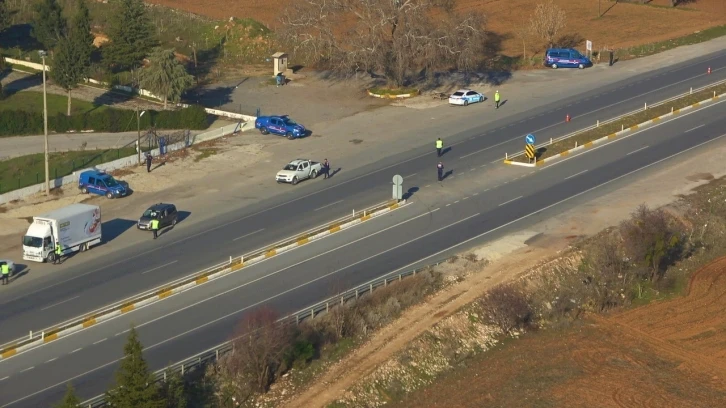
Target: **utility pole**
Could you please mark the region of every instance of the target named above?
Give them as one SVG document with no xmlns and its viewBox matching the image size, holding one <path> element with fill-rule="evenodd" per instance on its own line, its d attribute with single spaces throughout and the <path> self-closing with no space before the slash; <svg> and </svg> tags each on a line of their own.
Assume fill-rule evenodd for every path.
<svg viewBox="0 0 726 408">
<path fill-rule="evenodd" d="M 44 151 L 45 173 L 45 191 L 46 195 L 50 195 L 49 165 L 49 153 L 48 132 L 47 109 L 46 75 L 46 68 L 45 59 L 47 55 L 46 51 L 42 50 L 38 52 L 42 59 L 43 67 L 43 100 L 44 122 Z"/>
<path fill-rule="evenodd" d="M 139 167 L 141 164 L 141 152 L 140 141 L 141 137 L 140 128 L 140 121 L 141 115 L 142 117 L 145 112 L 146 111 L 139 112 L 138 106 L 136 107 L 137 125 L 137 141 L 136 143 L 138 162 Z"/>
</svg>

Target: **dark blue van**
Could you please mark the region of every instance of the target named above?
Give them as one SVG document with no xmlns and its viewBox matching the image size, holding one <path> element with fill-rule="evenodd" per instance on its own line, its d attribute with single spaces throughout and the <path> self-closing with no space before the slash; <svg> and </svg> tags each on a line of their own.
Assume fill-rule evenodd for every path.
<svg viewBox="0 0 726 408">
<path fill-rule="evenodd" d="M 116 181 L 112 176 L 102 171 L 90 170 L 81 173 L 79 179 L 79 188 L 83 194 L 92 193 L 90 194 L 104 195 L 110 199 L 126 196 L 128 192 L 125 186 Z"/>
<path fill-rule="evenodd" d="M 545 56 L 544 65 L 555 69 L 562 67 L 576 68 L 583 69 L 592 65 L 591 60 L 581 54 L 577 50 L 570 48 L 565 48 L 561 49 L 555 48 L 547 49 Z"/>
</svg>

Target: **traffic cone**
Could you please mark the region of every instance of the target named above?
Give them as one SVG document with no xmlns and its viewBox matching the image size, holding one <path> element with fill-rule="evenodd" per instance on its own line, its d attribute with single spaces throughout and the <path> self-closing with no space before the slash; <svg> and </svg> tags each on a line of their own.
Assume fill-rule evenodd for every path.
<svg viewBox="0 0 726 408">
<path fill-rule="evenodd" d="M 566 117 L 566 122 L 570 122 L 571 118 L 569 114 L 567 114 Z"/>
<path fill-rule="evenodd" d="M 707 74 L 711 74 L 711 67 L 708 67 L 707 72 Z"/>
</svg>

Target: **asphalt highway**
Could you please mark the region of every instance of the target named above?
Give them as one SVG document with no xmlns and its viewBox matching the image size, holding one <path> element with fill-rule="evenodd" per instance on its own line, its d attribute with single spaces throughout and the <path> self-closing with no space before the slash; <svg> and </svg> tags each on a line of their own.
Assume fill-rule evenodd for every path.
<svg viewBox="0 0 726 408">
<path fill-rule="evenodd" d="M 111 303 L 218 263 L 229 257 L 247 253 L 341 216 L 389 198 L 391 176 L 398 173 L 404 176 L 430 174 L 433 180 L 436 158 L 433 153 L 433 141 L 422 141 L 421 146 L 416 146 L 404 155 L 383 158 L 355 171 L 341 173 L 332 179 L 308 181 L 294 187 L 271 185 L 287 191 L 261 203 L 231 212 L 217 215 L 205 222 L 187 226 L 183 222 L 157 242 L 149 240 L 116 252 L 112 242 L 92 251 L 102 256 L 77 255 L 58 268 L 58 273 L 27 283 L 17 282 L 0 303 L 0 343 L 11 341 L 27 334 L 30 330 L 38 331 Z M 554 102 L 546 107 L 511 116 L 486 126 L 480 126 L 469 129 L 451 129 L 459 133 L 443 136 L 450 149 L 443 157 L 447 167 L 456 171 L 483 163 L 488 164 L 522 148 L 523 135 L 533 132 L 542 141 L 592 125 L 595 120 L 604 120 L 687 91 L 726 78 L 726 51 L 647 73 L 568 100 Z M 131 226 L 134 220 L 110 220 L 111 224 Z M 498 175 L 504 178 L 516 176 L 516 169 Z M 563 120 L 567 112 L 573 119 L 569 124 Z M 477 116 L 477 105 L 467 107 Z M 713 74 L 705 74 L 710 65 Z M 553 90 L 553 99 L 557 98 L 557 90 Z"/>
<path fill-rule="evenodd" d="M 119 318 L 0 362 L 0 406 L 47 406 L 61 396 L 66 382 L 71 381 L 84 398 L 103 392 L 110 382 L 125 340 L 125 332 L 132 323 L 138 327 L 141 340 L 146 346 L 145 354 L 152 368 L 157 369 L 225 341 L 232 335 L 235 323 L 249 310 L 261 304 L 269 305 L 284 314 L 304 307 L 340 288 L 362 283 L 393 270 L 409 268 L 517 230 L 598 197 L 629 182 L 633 177 L 669 164 L 669 160 L 676 154 L 695 154 L 709 143 L 726 136 L 726 103 L 720 103 L 678 117 L 556 163 L 538 168 L 508 168 L 511 181 L 491 187 L 485 171 L 469 170 L 441 183 L 432 183 L 428 174 L 416 174 L 408 178 L 412 184 L 421 186 L 412 198 L 412 204 L 383 217 L 228 276 Z M 469 158 L 465 168 L 484 162 Z"/>
</svg>

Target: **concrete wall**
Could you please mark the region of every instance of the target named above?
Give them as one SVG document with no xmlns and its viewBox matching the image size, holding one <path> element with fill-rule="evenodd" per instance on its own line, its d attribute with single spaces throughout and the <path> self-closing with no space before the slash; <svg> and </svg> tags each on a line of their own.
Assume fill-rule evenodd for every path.
<svg viewBox="0 0 726 408">
<path fill-rule="evenodd" d="M 188 140 L 167 146 L 167 152 L 177 151 L 194 144 L 216 139 L 233 133 L 237 131 L 243 132 L 254 129 L 254 125 L 246 123 L 223 126 L 195 136 L 191 136 Z M 91 169 L 103 170 L 109 172 L 119 169 L 138 165 L 138 155 L 133 155 L 97 165 L 97 166 L 79 170 L 70 175 L 49 181 L 52 189 L 63 186 L 77 183 L 79 175 L 83 171 Z M 37 193 L 44 191 L 44 183 L 41 183 L 19 189 L 0 195 L 0 205 L 14 200 L 18 200 Z M 151 151 L 152 156 L 159 156 L 159 150 L 158 148 Z"/>
</svg>

